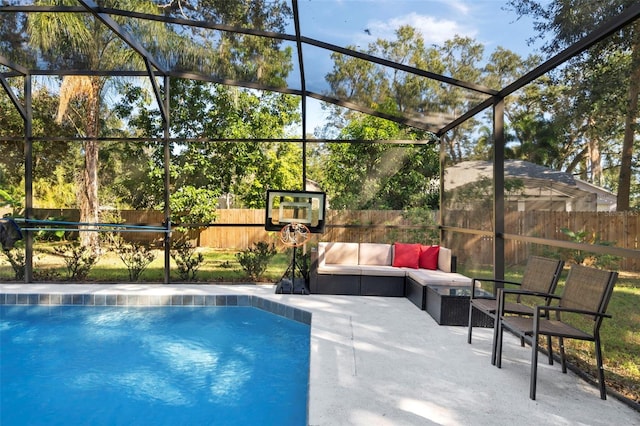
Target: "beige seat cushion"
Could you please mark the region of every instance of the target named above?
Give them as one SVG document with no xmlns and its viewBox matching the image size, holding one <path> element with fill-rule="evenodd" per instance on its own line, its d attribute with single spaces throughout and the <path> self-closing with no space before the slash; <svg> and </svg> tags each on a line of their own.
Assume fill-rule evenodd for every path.
<svg viewBox="0 0 640 426">
<path fill-rule="evenodd" d="M 413 280 L 422 285 L 435 284 L 441 285 L 460 286 L 470 287 L 472 282 L 471 278 L 470 278 L 458 273 L 448 273 L 443 271 L 437 270 L 436 271 L 432 270 L 418 269 L 420 270 L 411 270 L 407 271 L 407 276 L 411 277 Z"/>
<path fill-rule="evenodd" d="M 318 273 L 328 275 L 343 275 L 358 276 L 362 275 L 362 271 L 360 266 L 356 265 L 334 264 L 325 264 L 325 265 L 318 267 Z"/>
<path fill-rule="evenodd" d="M 405 277 L 407 268 L 401 268 L 385 265 L 361 265 L 361 274 L 364 276 L 375 276 L 398 277 Z"/>
<path fill-rule="evenodd" d="M 438 257 L 438 269 L 441 271 L 450 273 L 452 270 L 451 265 L 452 253 L 451 249 L 440 246 Z"/>
<path fill-rule="evenodd" d="M 335 264 L 340 265 L 351 265 L 358 266 L 359 243 L 351 243 L 333 242 L 331 243 L 319 243 L 319 254 L 321 262 L 325 265 Z"/>
<path fill-rule="evenodd" d="M 359 249 L 359 258 L 358 265 L 390 266 L 392 263 L 392 248 L 391 244 L 367 243 L 361 243 Z"/>
</svg>

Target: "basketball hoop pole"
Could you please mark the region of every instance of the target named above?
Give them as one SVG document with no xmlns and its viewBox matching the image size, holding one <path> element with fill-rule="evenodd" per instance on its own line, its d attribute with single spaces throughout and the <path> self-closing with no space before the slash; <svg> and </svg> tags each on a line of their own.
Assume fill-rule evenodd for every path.
<svg viewBox="0 0 640 426">
<path fill-rule="evenodd" d="M 293 284 L 292 289 L 292 293 L 293 293 L 295 286 L 295 282 L 296 268 L 300 269 L 297 264 L 296 256 L 297 252 L 297 246 L 294 246 L 293 249 L 291 265 L 291 281 Z M 303 280 L 306 277 L 302 276 Z M 301 274 L 302 275 L 303 275 L 301 270 L 300 270 Z M 306 288 L 306 283 L 305 286 Z"/>
<path fill-rule="evenodd" d="M 307 286 L 307 279 L 299 265 L 297 259 L 297 250 L 299 246 L 303 246 L 309 238 L 310 234 L 308 228 L 303 224 L 295 223 L 291 223 L 286 225 L 282 228 L 280 233 L 282 242 L 286 245 L 292 247 L 292 256 L 290 265 L 285 272 L 276 289 L 276 293 L 285 293 L 285 287 L 289 287 L 289 293 L 309 294 Z M 301 287 L 296 285 L 296 268 L 299 273 L 303 283 Z M 284 279 L 290 276 L 290 288 Z"/>
<path fill-rule="evenodd" d="M 324 232 L 326 209 L 326 193 L 318 191 L 272 190 L 268 189 L 266 195 L 265 224 L 265 230 L 271 232 L 280 231 L 280 241 L 287 246 L 292 248 L 291 263 L 276 287 L 276 293 L 294 293 L 309 294 L 308 283 L 308 267 L 301 268 L 298 263 L 300 257 L 297 253 L 297 247 L 303 246 L 312 234 L 319 234 Z"/>
</svg>

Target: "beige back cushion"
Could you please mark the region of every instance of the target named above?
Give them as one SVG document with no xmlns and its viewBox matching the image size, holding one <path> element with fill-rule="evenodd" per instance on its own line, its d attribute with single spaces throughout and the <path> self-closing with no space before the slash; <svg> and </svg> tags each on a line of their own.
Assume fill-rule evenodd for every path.
<svg viewBox="0 0 640 426">
<path fill-rule="evenodd" d="M 358 265 L 359 243 L 343 243 L 337 242 L 335 243 L 327 243 L 324 249 L 324 264 Z"/>
<path fill-rule="evenodd" d="M 392 255 L 391 244 L 363 243 L 361 243 L 359 249 L 359 265 L 367 265 L 388 266 L 392 264 Z"/>
<path fill-rule="evenodd" d="M 451 249 L 446 248 L 441 246 L 439 250 L 438 257 L 438 269 L 445 272 L 451 272 L 451 260 L 452 254 Z"/>
</svg>

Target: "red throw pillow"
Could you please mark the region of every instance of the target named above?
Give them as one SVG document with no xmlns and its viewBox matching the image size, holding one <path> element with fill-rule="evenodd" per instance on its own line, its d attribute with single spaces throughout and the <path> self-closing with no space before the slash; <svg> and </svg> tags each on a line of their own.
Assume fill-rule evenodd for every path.
<svg viewBox="0 0 640 426">
<path fill-rule="evenodd" d="M 394 243 L 394 253 L 392 266 L 397 267 L 406 267 L 415 269 L 419 269 L 419 261 L 421 244 L 416 244 Z"/>
<path fill-rule="evenodd" d="M 436 245 L 430 246 L 421 246 L 421 250 L 419 258 L 419 267 L 424 269 L 437 270 L 438 266 L 438 258 L 440 246 Z"/>
</svg>

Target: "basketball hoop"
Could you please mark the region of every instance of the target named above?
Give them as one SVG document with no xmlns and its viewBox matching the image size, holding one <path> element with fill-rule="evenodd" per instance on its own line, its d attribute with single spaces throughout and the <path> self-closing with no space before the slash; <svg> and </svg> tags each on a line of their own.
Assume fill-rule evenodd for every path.
<svg viewBox="0 0 640 426">
<path fill-rule="evenodd" d="M 294 247 L 298 247 L 303 245 L 307 242 L 311 235 L 310 231 L 306 225 L 299 223 L 293 223 L 293 222 L 284 226 L 280 231 L 280 238 L 281 242 L 287 246 Z"/>
<path fill-rule="evenodd" d="M 309 257 L 305 257 L 305 253 L 298 259 L 298 247 L 303 247 L 310 239 L 312 234 L 319 234 L 324 232 L 326 208 L 325 192 L 309 191 L 267 190 L 267 196 L 265 214 L 265 230 L 271 232 L 279 232 L 279 240 L 287 247 L 291 247 L 291 262 L 276 286 L 275 293 L 310 294 L 309 287 L 309 267 L 308 263 Z"/>
</svg>

